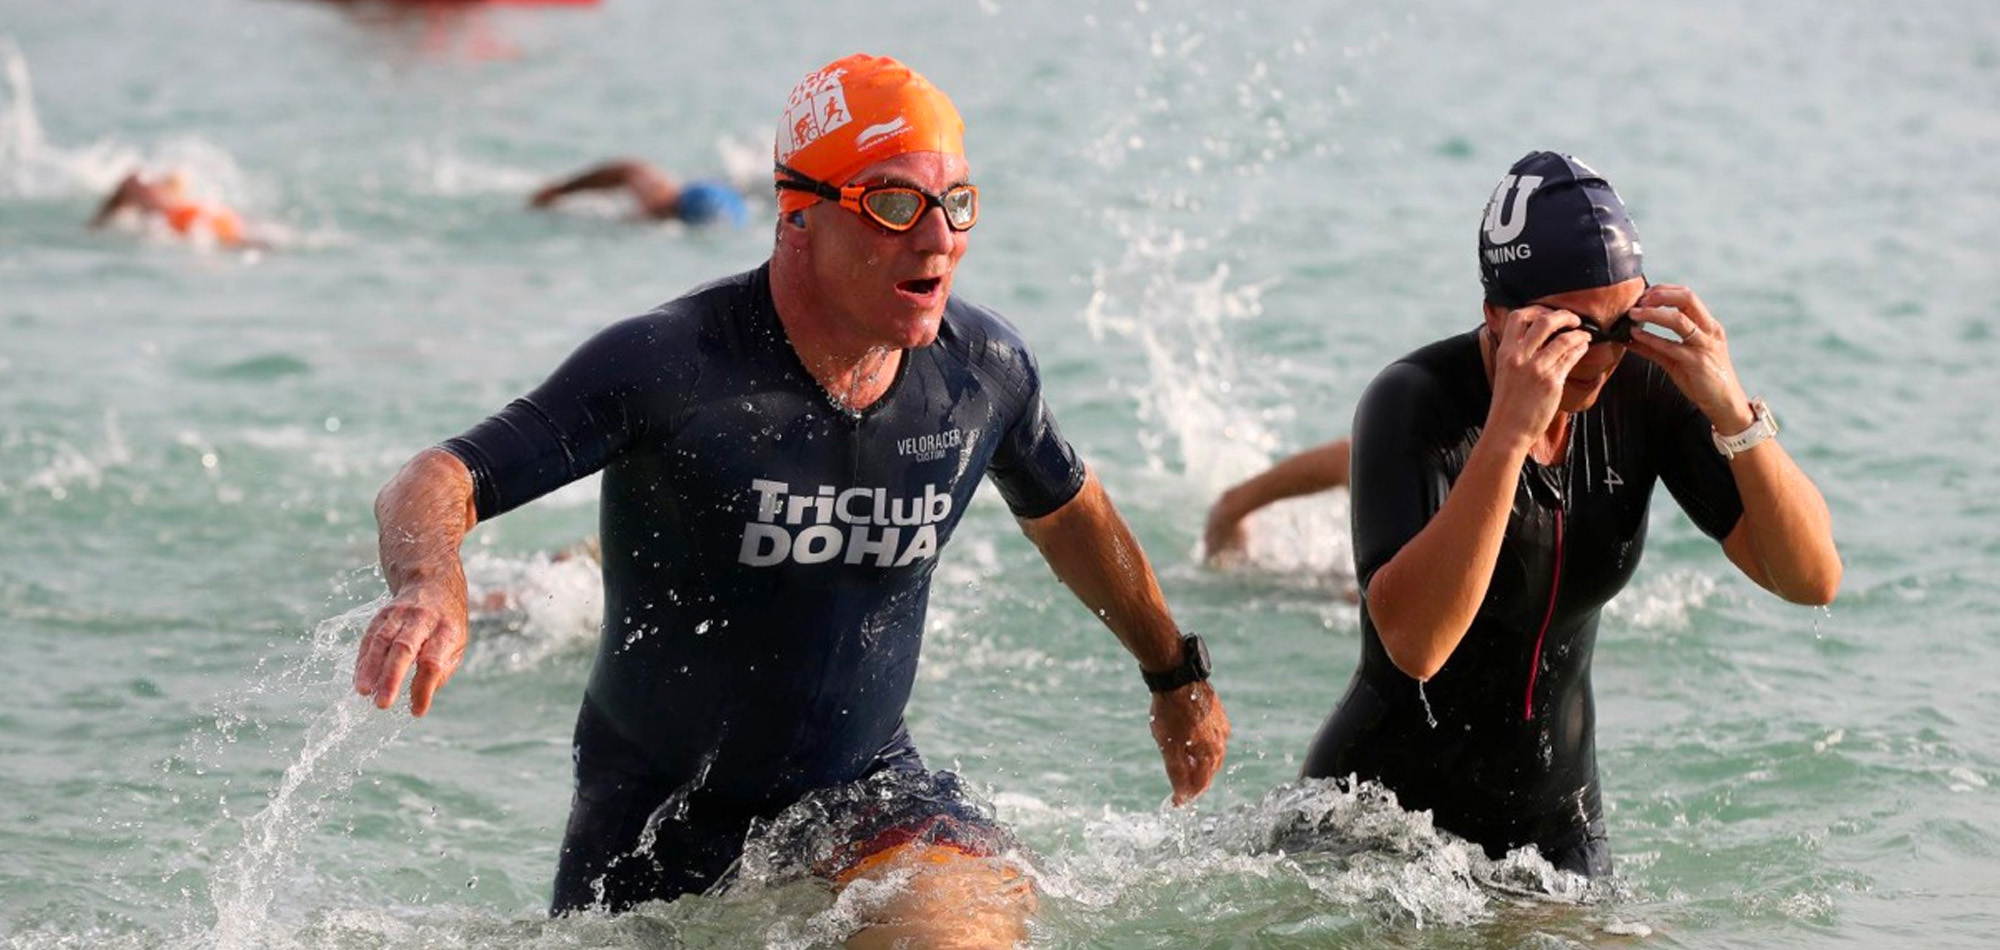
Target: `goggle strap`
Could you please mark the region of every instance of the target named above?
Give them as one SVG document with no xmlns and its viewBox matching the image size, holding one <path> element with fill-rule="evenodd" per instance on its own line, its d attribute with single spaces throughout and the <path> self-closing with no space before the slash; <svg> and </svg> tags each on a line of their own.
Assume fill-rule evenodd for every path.
<svg viewBox="0 0 2000 950">
<path fill-rule="evenodd" d="M 827 200 L 840 201 L 843 196 L 842 191 L 792 168 L 782 163 L 774 163 L 775 171 L 790 177 L 774 182 L 778 190 L 791 190 L 805 192 Z"/>
</svg>

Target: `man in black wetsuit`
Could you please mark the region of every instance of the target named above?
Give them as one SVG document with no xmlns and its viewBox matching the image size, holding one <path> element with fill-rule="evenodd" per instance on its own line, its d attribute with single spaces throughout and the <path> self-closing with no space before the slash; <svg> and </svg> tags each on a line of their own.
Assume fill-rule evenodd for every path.
<svg viewBox="0 0 2000 950">
<path fill-rule="evenodd" d="M 1207 679 L 1205 650 L 1175 627 L 1144 555 L 1094 477 L 1062 438 L 1041 396 L 1038 369 L 1025 343 L 1001 316 L 949 294 L 978 210 L 955 109 L 940 90 L 892 59 L 854 55 L 812 74 L 793 91 L 776 143 L 779 218 L 771 261 L 599 332 L 533 391 L 467 432 L 415 457 L 377 497 L 382 563 L 393 597 L 372 622 L 357 655 L 356 688 L 386 709 L 414 664 L 411 711 L 422 716 L 466 649 L 467 594 L 458 548 L 471 526 L 601 469 L 605 630 L 576 730 L 577 790 L 555 887 L 554 912 L 625 907 L 711 888 L 741 852 L 750 825 L 812 795 L 839 803 L 858 781 L 881 783 L 900 798 L 843 823 L 862 837 L 816 868 L 840 883 L 899 865 L 920 872 L 908 899 L 855 939 L 917 937 L 929 912 L 949 908 L 943 928 L 967 945 L 1006 944 L 1019 935 L 1026 898 L 994 908 L 990 941 L 966 941 L 980 908 L 959 906 L 967 893 L 1019 894 L 978 876 L 1006 840 L 989 818 L 961 798 L 951 775 L 926 772 L 904 727 L 934 565 L 983 477 L 989 477 L 1055 572 L 1133 653 L 1153 690 L 1152 725 L 1177 802 L 1201 794 L 1219 767 L 1230 727 Z"/>
<path fill-rule="evenodd" d="M 1793 603 L 1826 604 L 1835 596 L 1842 571 L 1824 499 L 1778 443 L 1771 412 L 1738 383 L 1722 326 L 1690 288 L 1645 280 L 1637 234 L 1616 192 L 1597 172 L 1567 156 L 1537 151 L 1515 164 L 1490 198 L 1480 237 L 1485 321 L 1477 330 L 1431 344 L 1390 365 L 1369 385 L 1356 410 L 1351 463 L 1352 529 L 1362 603 L 1362 657 L 1345 695 L 1314 741 L 1303 774 L 1378 781 L 1411 810 L 1431 810 L 1438 826 L 1481 844 L 1492 857 L 1531 843 L 1557 867 L 1594 876 L 1611 870 L 1594 757 L 1594 715 L 1589 670 L 1600 610 L 1630 579 L 1641 555 L 1653 485 L 1660 482 L 1750 580 Z"/>
</svg>

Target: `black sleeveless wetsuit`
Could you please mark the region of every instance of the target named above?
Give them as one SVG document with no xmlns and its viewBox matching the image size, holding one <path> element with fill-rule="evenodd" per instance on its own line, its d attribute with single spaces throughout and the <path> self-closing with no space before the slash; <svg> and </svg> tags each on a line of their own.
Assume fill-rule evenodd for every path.
<svg viewBox="0 0 2000 950">
<path fill-rule="evenodd" d="M 883 768 L 922 768 L 904 727 L 936 560 L 984 476 L 990 476 L 1013 513 L 1029 519 L 1052 513 L 1076 495 L 1086 474 L 1041 400 L 1038 368 L 1018 333 L 996 313 L 952 298 L 933 346 L 905 351 L 889 393 L 858 415 L 839 408 L 806 371 L 787 339 L 773 305 L 767 266 L 714 284 L 598 333 L 537 389 L 443 446 L 471 469 L 482 521 L 602 469 L 601 538 L 606 601 L 600 648 L 577 728 L 578 793 L 557 885 L 557 911 L 593 903 L 623 904 L 705 888 L 733 861 L 749 818 L 769 815 L 810 791 L 851 782 Z M 655 845 L 647 880 L 617 880 L 641 830 Z"/>
<path fill-rule="evenodd" d="M 1654 481 L 1662 481 L 1703 532 L 1720 540 L 1737 524 L 1742 505 L 1727 463 L 1710 445 L 1710 423 L 1657 366 L 1633 355 L 1612 374 L 1594 407 L 1573 416 L 1569 449 L 1559 465 L 1524 464 L 1491 584 L 1472 626 L 1442 668 L 1422 689 L 1391 662 L 1363 602 L 1361 659 L 1344 696 L 1313 742 L 1303 775 L 1380 781 L 1410 810 L 1432 810 L 1436 825 L 1480 844 L 1494 857 L 1531 843 L 1561 868 L 1596 875 L 1610 871 L 1594 755 L 1594 711 L 1589 671 L 1601 608 L 1629 581 L 1642 554 Z M 1387 367 L 1367 389 L 1355 412 L 1351 476 L 1352 532 L 1358 577 L 1364 586 L 1438 512 L 1482 431 L 1492 397 L 1475 332 L 1430 344 Z"/>
</svg>

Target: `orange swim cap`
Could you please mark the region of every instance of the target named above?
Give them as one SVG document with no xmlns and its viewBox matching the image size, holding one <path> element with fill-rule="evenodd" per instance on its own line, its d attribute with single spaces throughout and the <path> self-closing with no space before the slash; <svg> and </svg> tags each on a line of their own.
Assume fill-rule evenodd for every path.
<svg viewBox="0 0 2000 950">
<path fill-rule="evenodd" d="M 194 202 L 183 202 L 168 207 L 164 212 L 164 217 L 171 228 L 182 236 L 190 235 L 198 228 L 206 230 L 217 242 L 226 246 L 235 246 L 243 242 L 243 229 L 240 217 L 233 211 L 223 206 Z"/>
<path fill-rule="evenodd" d="M 963 120 L 947 96 L 923 77 L 893 58 L 856 54 L 832 62 L 801 81 L 790 94 L 775 137 L 774 161 L 834 187 L 848 183 L 861 169 L 884 159 L 912 152 L 932 151 L 963 156 Z M 780 188 L 777 197 L 781 214 L 802 209 L 822 199 L 805 192 Z M 774 181 L 786 177 L 774 171 Z"/>
</svg>

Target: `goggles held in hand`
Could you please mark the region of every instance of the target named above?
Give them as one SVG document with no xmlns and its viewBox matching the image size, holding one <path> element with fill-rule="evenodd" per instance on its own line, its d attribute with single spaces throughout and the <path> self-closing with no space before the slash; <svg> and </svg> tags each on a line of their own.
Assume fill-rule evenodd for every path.
<svg viewBox="0 0 2000 950">
<path fill-rule="evenodd" d="M 1589 338 L 1591 347 L 1606 343 L 1629 343 L 1636 328 L 1636 321 L 1628 312 L 1619 315 L 1608 327 L 1600 327 L 1579 315 L 1580 324 L 1576 327 L 1566 328 L 1562 332 L 1582 332 Z"/>
<path fill-rule="evenodd" d="M 1608 343 L 1628 344 L 1638 329 L 1638 323 L 1628 310 L 1612 318 L 1606 326 L 1598 326 L 1581 314 L 1577 314 L 1581 324 L 1561 332 L 1582 332 L 1586 334 L 1592 346 Z M 1641 295 L 1641 299 L 1653 286 L 1648 279 Z M 1639 305 L 1635 302 L 1633 310 Z"/>
</svg>

